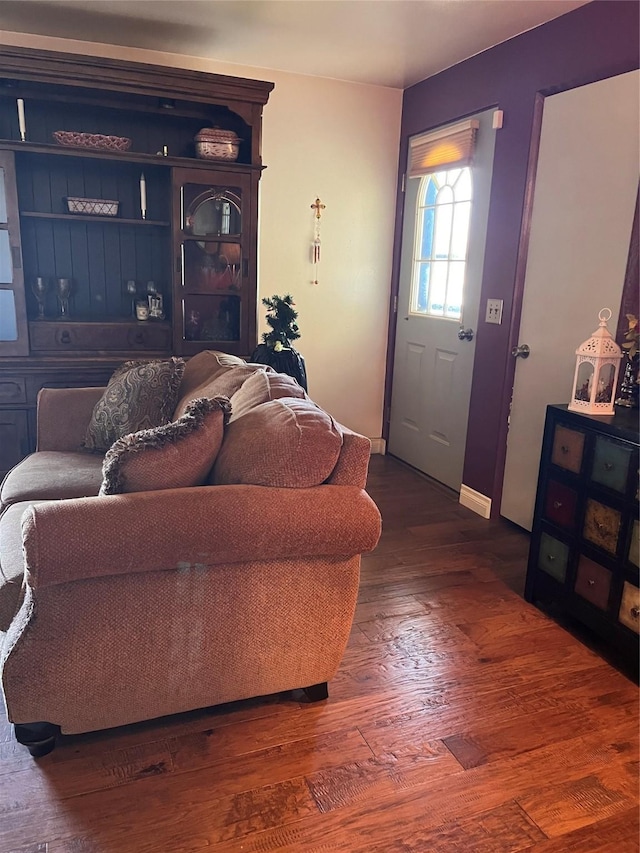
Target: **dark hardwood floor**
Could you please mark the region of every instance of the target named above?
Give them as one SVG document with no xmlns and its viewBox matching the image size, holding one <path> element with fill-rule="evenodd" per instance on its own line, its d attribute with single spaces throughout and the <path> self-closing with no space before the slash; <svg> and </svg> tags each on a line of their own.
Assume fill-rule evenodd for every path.
<svg viewBox="0 0 640 853">
<path fill-rule="evenodd" d="M 373 457 L 369 490 L 381 508 L 385 529 L 377 551 L 363 559 L 361 593 L 350 643 L 327 702 L 305 706 L 301 694 L 273 696 L 94 734 L 64 738 L 52 754 L 36 761 L 15 742 L 7 720 L 0 721 L 0 853 L 293 853 L 630 853 L 638 851 L 638 687 L 585 644 L 521 599 L 529 537 L 506 522 L 487 522 L 460 506 L 452 492 L 431 483 L 390 458 Z"/>
</svg>

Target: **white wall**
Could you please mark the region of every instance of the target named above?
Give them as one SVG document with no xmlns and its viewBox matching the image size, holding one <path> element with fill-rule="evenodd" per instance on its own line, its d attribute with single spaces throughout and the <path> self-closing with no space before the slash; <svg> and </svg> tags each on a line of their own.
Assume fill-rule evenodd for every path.
<svg viewBox="0 0 640 853">
<path fill-rule="evenodd" d="M 259 296 L 291 292 L 296 304 L 302 336 L 296 345 L 306 362 L 311 397 L 344 424 L 374 439 L 381 436 L 391 265 L 402 90 L 348 83 L 159 52 L 0 31 L 0 44 L 39 48 L 158 64 L 271 81 L 276 85 L 264 110 L 262 160 L 267 167 L 261 181 L 259 265 Z M 322 252 L 318 286 L 314 286 L 310 250 L 313 233 L 313 202 L 318 196 L 326 206 L 321 221 Z M 265 331 L 264 308 L 259 305 L 260 331 Z"/>
</svg>

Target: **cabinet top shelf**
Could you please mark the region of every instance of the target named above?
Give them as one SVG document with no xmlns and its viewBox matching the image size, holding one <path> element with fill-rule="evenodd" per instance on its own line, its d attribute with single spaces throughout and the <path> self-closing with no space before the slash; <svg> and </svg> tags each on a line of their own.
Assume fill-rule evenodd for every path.
<svg viewBox="0 0 640 853">
<path fill-rule="evenodd" d="M 65 214 L 49 213 L 30 211 L 21 211 L 20 216 L 30 218 L 61 220 L 108 223 L 123 224 L 139 226 L 154 226 L 167 227 L 171 224 L 166 221 L 142 219 L 129 219 L 116 216 L 108 216 L 81 214 Z"/>
<path fill-rule="evenodd" d="M 215 170 L 239 172 L 261 172 L 265 167 L 261 165 L 254 165 L 232 161 L 165 156 L 160 154 L 150 154 L 128 151 L 122 152 L 90 148 L 63 146 L 47 143 L 23 142 L 16 140 L 0 139 L 0 148 L 13 151 L 58 156 L 69 156 L 79 158 L 87 158 L 118 161 L 129 163 L 150 164 L 169 167 L 186 166 L 210 171 Z"/>
</svg>

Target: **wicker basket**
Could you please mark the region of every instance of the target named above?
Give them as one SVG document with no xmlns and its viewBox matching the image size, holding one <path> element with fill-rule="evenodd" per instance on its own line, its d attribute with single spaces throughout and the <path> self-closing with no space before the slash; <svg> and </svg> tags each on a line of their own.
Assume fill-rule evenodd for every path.
<svg viewBox="0 0 640 853">
<path fill-rule="evenodd" d="M 203 128 L 195 135 L 196 154 L 199 159 L 206 159 L 236 161 L 239 152 L 240 140 L 236 133 L 232 131 L 215 128 Z"/>
<path fill-rule="evenodd" d="M 131 139 L 124 137 L 69 131 L 54 131 L 53 136 L 57 143 L 64 146 L 71 146 L 116 151 L 125 151 L 129 149 L 131 145 Z"/>
<path fill-rule="evenodd" d="M 115 217 L 118 213 L 119 205 L 119 201 L 115 200 L 95 199 L 91 198 L 67 197 L 66 202 L 69 213 Z"/>
</svg>

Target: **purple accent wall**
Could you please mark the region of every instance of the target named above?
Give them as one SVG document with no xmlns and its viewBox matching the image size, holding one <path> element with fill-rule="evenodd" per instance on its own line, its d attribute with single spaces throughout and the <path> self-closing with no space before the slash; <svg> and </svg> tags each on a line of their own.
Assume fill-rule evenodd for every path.
<svg viewBox="0 0 640 853">
<path fill-rule="evenodd" d="M 463 480 L 466 485 L 493 499 L 493 515 L 498 515 L 506 448 L 506 426 L 515 365 L 509 350 L 517 343 L 522 281 L 518 282 L 518 256 L 523 222 L 531 213 L 525 209 L 530 143 L 537 144 L 534 117 L 537 92 L 548 95 L 639 68 L 640 38 L 639 4 L 633 0 L 595 0 L 589 4 L 490 49 L 405 90 L 403 102 L 400 161 L 403 170 L 409 136 L 494 106 L 504 110 L 504 124 L 496 138 L 481 304 L 489 297 L 504 299 L 504 320 L 501 327 L 480 322 L 476 340 L 476 350 Z M 394 252 L 393 293 L 397 292 L 402 209 L 399 201 Z"/>
</svg>

